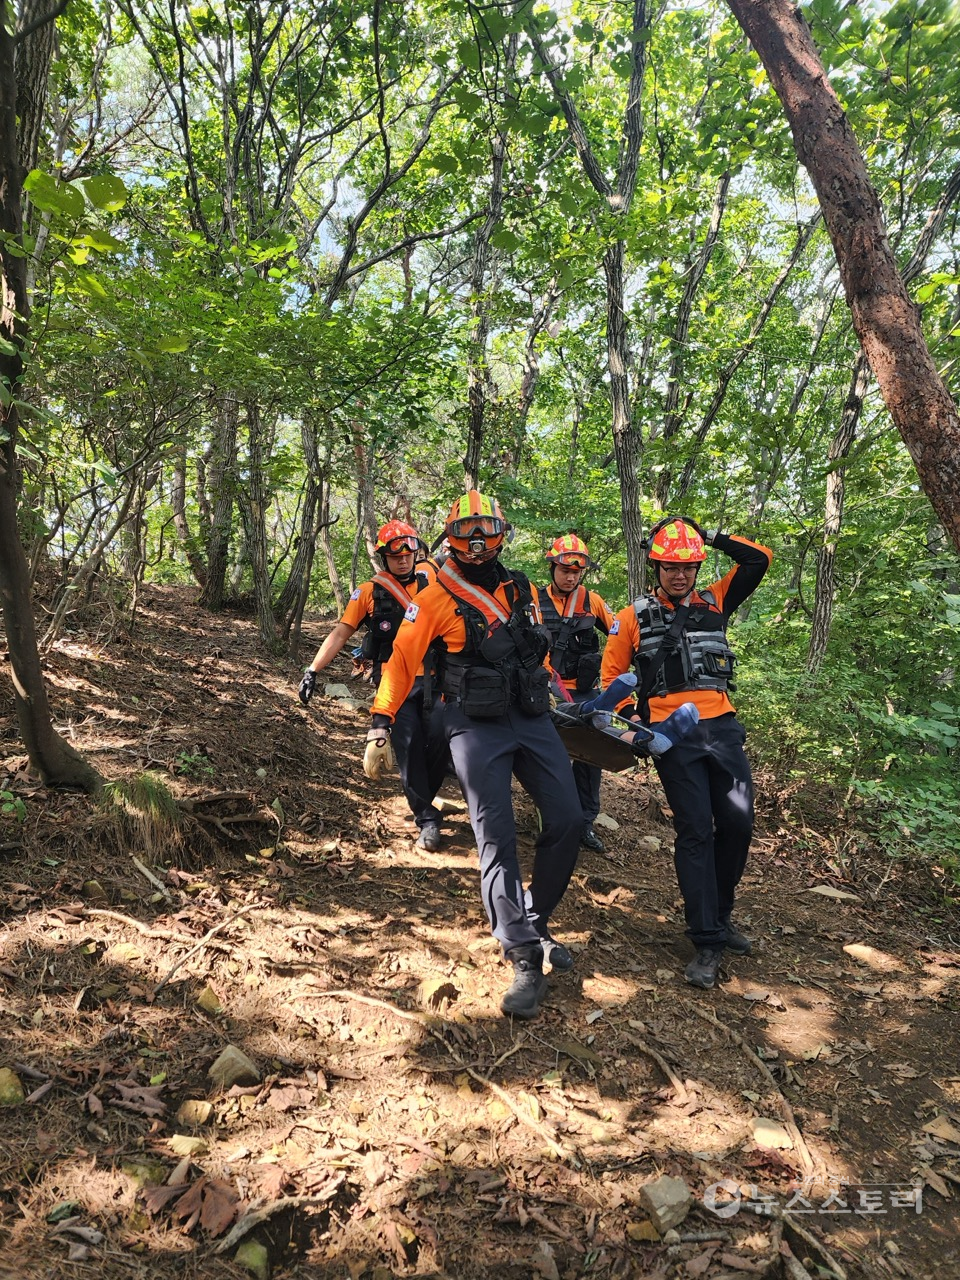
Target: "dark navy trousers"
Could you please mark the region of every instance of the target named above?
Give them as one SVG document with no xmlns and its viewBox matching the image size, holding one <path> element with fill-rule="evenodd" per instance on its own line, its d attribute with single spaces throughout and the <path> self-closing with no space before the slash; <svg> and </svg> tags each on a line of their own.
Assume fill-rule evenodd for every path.
<svg viewBox="0 0 960 1280">
<path fill-rule="evenodd" d="M 410 694 L 403 703 L 396 715 L 391 733 L 391 740 L 401 778 L 402 788 L 417 825 L 422 828 L 426 822 L 440 822 L 440 812 L 433 806 L 433 801 L 444 780 L 448 753 L 439 717 L 439 704 L 434 707 L 428 725 L 424 726 L 423 709 L 423 678 L 418 677 Z"/>
<path fill-rule="evenodd" d="M 600 792 L 602 773 L 601 768 L 579 761 L 574 761 L 572 766 L 584 824 L 592 824 L 600 811 Z M 584 692 L 571 691 L 574 702 L 579 703 L 597 697 L 600 690 L 595 689 Z"/>
<path fill-rule="evenodd" d="M 743 749 L 745 730 L 733 713 L 700 721 L 696 733 L 654 760 L 672 813 L 675 832 L 675 868 L 685 908 L 686 931 L 696 947 L 722 948 L 737 889 L 745 867 L 753 828 L 753 785 L 749 763 Z"/>
<path fill-rule="evenodd" d="M 577 861 L 582 816 L 570 760 L 548 714 L 530 718 L 512 706 L 504 716 L 492 719 L 469 718 L 452 701 L 442 704 L 442 725 L 469 813 L 479 855 L 482 899 L 493 934 L 507 953 L 515 947 L 536 943 L 549 934 L 548 920 L 564 894 Z M 529 890 L 524 892 L 517 850 L 517 837 L 511 790 L 511 779 L 515 776 L 540 812 L 541 822 Z"/>
</svg>

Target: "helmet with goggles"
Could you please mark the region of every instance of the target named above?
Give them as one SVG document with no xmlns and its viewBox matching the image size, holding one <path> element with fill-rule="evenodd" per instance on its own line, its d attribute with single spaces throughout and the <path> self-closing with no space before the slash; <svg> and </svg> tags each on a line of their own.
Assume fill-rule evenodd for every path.
<svg viewBox="0 0 960 1280">
<path fill-rule="evenodd" d="M 386 555 L 399 556 L 411 553 L 416 554 L 421 548 L 423 544 L 415 528 L 407 522 L 392 519 L 378 530 L 375 550 L 382 564 Z"/>
<path fill-rule="evenodd" d="M 545 558 L 553 565 L 583 569 L 596 567 L 595 563 L 590 559 L 587 544 L 575 534 L 568 534 L 557 538 L 553 543 Z"/>
<path fill-rule="evenodd" d="M 474 563 L 480 563 L 494 558 L 501 548 L 509 526 L 496 499 L 485 496 L 475 489 L 471 489 L 454 502 L 447 519 L 444 532 L 451 550 L 459 556 Z"/>
</svg>

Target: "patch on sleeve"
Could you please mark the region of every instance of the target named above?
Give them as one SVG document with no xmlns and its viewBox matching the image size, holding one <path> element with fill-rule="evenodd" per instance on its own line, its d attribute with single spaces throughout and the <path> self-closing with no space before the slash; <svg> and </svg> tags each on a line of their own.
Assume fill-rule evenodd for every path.
<svg viewBox="0 0 960 1280">
<path fill-rule="evenodd" d="M 359 588 L 354 590 L 349 597 L 351 601 L 355 601 L 359 599 L 361 593 Z"/>
<path fill-rule="evenodd" d="M 609 633 L 611 636 L 619 634 L 620 624 L 620 619 L 615 619 L 612 624 Z"/>
<path fill-rule="evenodd" d="M 414 623 L 418 615 L 420 606 L 415 603 L 410 603 L 406 609 L 404 615 L 404 620 Z"/>
</svg>

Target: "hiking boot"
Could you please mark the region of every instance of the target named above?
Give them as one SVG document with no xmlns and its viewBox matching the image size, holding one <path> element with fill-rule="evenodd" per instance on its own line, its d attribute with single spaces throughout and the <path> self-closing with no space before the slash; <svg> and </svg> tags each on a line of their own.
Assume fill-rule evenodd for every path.
<svg viewBox="0 0 960 1280">
<path fill-rule="evenodd" d="M 736 955 L 750 955 L 752 951 L 752 940 L 742 933 L 729 919 L 726 923 L 726 934 L 725 949 Z"/>
<path fill-rule="evenodd" d="M 441 842 L 441 837 L 438 823 L 428 820 L 420 829 L 420 833 L 415 846 L 430 852 L 435 852 L 439 850 Z"/>
<path fill-rule="evenodd" d="M 541 1002 L 547 991 L 547 980 L 543 973 L 543 949 L 538 943 L 512 948 L 506 956 L 514 968 L 514 981 L 501 1000 L 501 1009 L 504 1014 L 523 1019 L 531 1019 L 537 1015 Z"/>
<path fill-rule="evenodd" d="M 712 989 L 718 981 L 723 949 L 698 948 L 696 956 L 687 966 L 685 970 L 685 979 L 690 984 L 705 989 Z"/>
<path fill-rule="evenodd" d="M 605 845 L 594 829 L 591 823 L 585 823 L 582 828 L 580 838 L 580 847 L 600 853 L 605 853 Z"/>
<path fill-rule="evenodd" d="M 548 935 L 541 939 L 544 955 L 544 961 L 550 965 L 552 970 L 558 972 L 568 972 L 573 968 L 574 958 L 567 948 Z"/>
</svg>

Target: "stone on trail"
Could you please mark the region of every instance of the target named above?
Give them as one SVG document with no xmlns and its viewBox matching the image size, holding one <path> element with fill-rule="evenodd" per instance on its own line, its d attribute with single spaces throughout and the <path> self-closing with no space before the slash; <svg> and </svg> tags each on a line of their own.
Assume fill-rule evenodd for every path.
<svg viewBox="0 0 960 1280">
<path fill-rule="evenodd" d="M 0 1106 L 13 1106 L 22 1104 L 25 1099 L 24 1091 L 20 1080 L 14 1071 L 8 1068 L 1 1068 L 0 1073 Z"/>
<path fill-rule="evenodd" d="M 221 1088 L 225 1090 L 236 1084 L 245 1085 L 258 1084 L 261 1080 L 260 1072 L 253 1062 L 240 1050 L 232 1045 L 227 1045 L 208 1070 L 208 1076 Z"/>
<path fill-rule="evenodd" d="M 342 698 L 347 699 L 351 699 L 353 695 L 350 689 L 345 685 L 341 683 L 331 683 L 324 686 L 324 694 L 328 697 L 338 699 Z"/>
<path fill-rule="evenodd" d="M 235 1262 L 251 1273 L 259 1280 L 269 1280 L 270 1271 L 268 1250 L 262 1244 L 254 1240 L 249 1240 L 241 1244 L 234 1256 Z"/>
<path fill-rule="evenodd" d="M 685 1220 L 693 1204 L 693 1199 L 685 1180 L 664 1175 L 640 1188 L 639 1195 L 640 1202 L 661 1235 L 669 1229 L 677 1226 Z"/>
<path fill-rule="evenodd" d="M 794 1145 L 793 1140 L 783 1125 L 771 1119 L 759 1117 L 751 1119 L 750 1124 L 753 1139 L 758 1146 L 770 1149 L 792 1149 Z"/>
<path fill-rule="evenodd" d="M 186 1099 L 181 1104 L 176 1114 L 176 1122 L 185 1126 L 202 1126 L 209 1122 L 213 1112 L 213 1106 L 209 1101 L 198 1099 Z"/>
<path fill-rule="evenodd" d="M 619 830 L 620 825 L 616 820 L 605 813 L 601 812 L 594 820 L 594 825 L 599 826 L 605 829 L 613 831 Z"/>
</svg>

